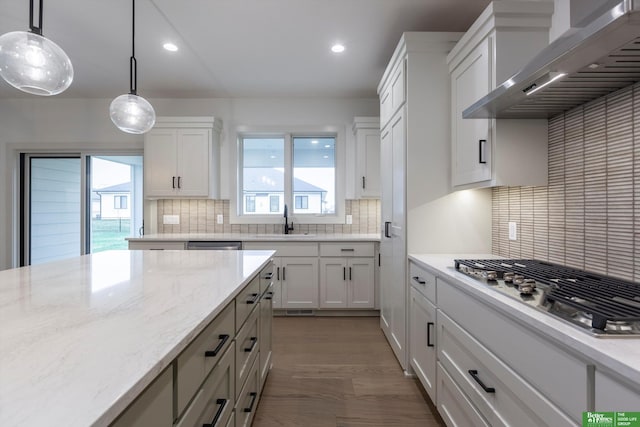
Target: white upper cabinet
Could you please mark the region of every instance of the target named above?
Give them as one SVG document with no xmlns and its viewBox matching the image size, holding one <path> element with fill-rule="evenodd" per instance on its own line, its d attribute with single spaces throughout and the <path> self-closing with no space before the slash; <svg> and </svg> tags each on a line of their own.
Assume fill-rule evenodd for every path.
<svg viewBox="0 0 640 427">
<path fill-rule="evenodd" d="M 219 169 L 219 145 L 220 133 L 222 126 L 221 121 L 210 117 L 164 117 L 158 119 L 153 129 L 145 135 L 144 152 L 145 198 L 178 197 L 216 197 L 218 193 Z"/>
<path fill-rule="evenodd" d="M 481 119 L 462 119 L 462 112 L 512 76 L 534 56 L 548 44 L 548 35 L 553 9 L 553 2 L 541 1 L 494 1 L 484 11 L 447 57 L 451 75 L 452 185 L 455 189 L 508 185 L 547 185 L 547 120 Z"/>
<path fill-rule="evenodd" d="M 353 127 L 356 144 L 356 174 L 355 178 L 357 198 L 380 198 L 380 117 L 355 117 Z"/>
</svg>

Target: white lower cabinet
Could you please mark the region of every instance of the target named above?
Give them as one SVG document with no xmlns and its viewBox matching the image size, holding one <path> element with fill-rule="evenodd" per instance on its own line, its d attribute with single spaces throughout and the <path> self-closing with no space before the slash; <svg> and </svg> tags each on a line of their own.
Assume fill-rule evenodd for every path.
<svg viewBox="0 0 640 427">
<path fill-rule="evenodd" d="M 547 426 L 551 427 L 578 426 L 581 422 L 582 412 L 588 409 L 588 385 L 587 363 L 576 358 L 513 319 L 505 316 L 449 283 L 437 278 L 437 326 L 438 360 L 441 366 L 478 412 L 493 426 Z"/>
<path fill-rule="evenodd" d="M 280 281 L 281 287 L 282 308 L 307 309 L 313 309 L 318 307 L 318 259 L 314 257 L 282 257 L 281 262 Z"/>
<path fill-rule="evenodd" d="M 235 391 L 234 387 L 235 371 L 235 347 L 232 343 L 222 357 L 218 365 L 205 381 L 184 414 L 176 425 L 176 427 L 186 427 L 206 425 L 217 426 L 223 426 L 231 416 L 235 402 Z"/>
<path fill-rule="evenodd" d="M 438 361 L 437 366 L 437 408 L 440 415 L 448 426 L 463 427 L 491 427 L 487 422 L 473 405 L 440 363 Z"/>
<path fill-rule="evenodd" d="M 272 325 L 273 311 L 272 306 L 273 290 L 272 292 L 273 285 L 270 285 L 264 292 L 260 301 L 259 328 L 260 341 L 259 346 L 260 389 L 262 389 L 271 366 L 272 346 Z"/>
<path fill-rule="evenodd" d="M 173 370 L 171 365 L 159 375 L 115 421 L 111 425 L 111 427 L 147 426 L 171 427 L 173 423 Z"/>
<path fill-rule="evenodd" d="M 640 389 L 637 384 L 634 386 L 616 378 L 604 372 L 596 370 L 595 375 L 595 411 L 602 411 L 631 412 L 640 410 Z"/>
<path fill-rule="evenodd" d="M 320 308 L 374 308 L 375 304 L 374 291 L 375 293 L 374 258 L 320 258 Z"/>
<path fill-rule="evenodd" d="M 436 342 L 436 306 L 431 302 L 415 288 L 411 288 L 410 313 L 410 345 L 409 347 L 410 365 L 433 402 L 436 402 L 436 369 L 437 355 L 435 342 Z"/>
</svg>

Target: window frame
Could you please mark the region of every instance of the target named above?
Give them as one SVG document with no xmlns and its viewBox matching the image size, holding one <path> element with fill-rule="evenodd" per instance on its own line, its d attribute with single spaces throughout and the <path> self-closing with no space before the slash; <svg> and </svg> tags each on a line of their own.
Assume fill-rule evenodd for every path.
<svg viewBox="0 0 640 427">
<path fill-rule="evenodd" d="M 293 137 L 335 137 L 335 210 L 334 214 L 292 213 L 295 200 L 293 194 L 292 179 L 285 179 L 283 200 L 289 207 L 289 219 L 295 218 L 295 222 L 301 224 L 345 224 L 345 181 L 346 125 L 328 125 L 324 126 L 288 126 L 278 127 L 262 126 L 258 127 L 250 126 L 237 126 L 232 133 L 231 138 L 236 141 L 236 148 L 232 150 L 230 164 L 235 165 L 235 172 L 230 191 L 230 224 L 279 224 L 283 222 L 282 216 L 275 214 L 260 214 L 242 215 L 242 198 L 243 152 L 242 142 L 245 137 L 266 138 L 281 137 L 285 140 L 284 144 L 285 166 L 293 177 Z"/>
</svg>

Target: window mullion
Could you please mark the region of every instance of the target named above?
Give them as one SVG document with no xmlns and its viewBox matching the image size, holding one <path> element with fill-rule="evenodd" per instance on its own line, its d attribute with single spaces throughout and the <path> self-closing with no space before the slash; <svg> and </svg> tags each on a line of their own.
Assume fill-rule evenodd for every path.
<svg viewBox="0 0 640 427">
<path fill-rule="evenodd" d="M 293 197 L 292 193 L 293 183 L 293 159 L 292 138 L 291 134 L 285 134 L 285 160 L 284 183 L 284 203 L 288 205 L 290 208 L 289 212 L 293 212 Z"/>
</svg>

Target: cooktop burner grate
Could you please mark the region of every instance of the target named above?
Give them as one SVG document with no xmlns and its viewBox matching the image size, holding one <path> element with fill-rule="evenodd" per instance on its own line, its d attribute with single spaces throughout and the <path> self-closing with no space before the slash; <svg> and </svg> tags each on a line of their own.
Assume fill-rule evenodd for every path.
<svg viewBox="0 0 640 427">
<path fill-rule="evenodd" d="M 546 300 L 550 302 L 559 302 L 591 316 L 593 328 L 604 330 L 608 321 L 617 322 L 633 322 L 640 321 L 640 284 L 597 274 L 538 260 L 507 259 L 503 260 L 455 260 L 455 268 L 458 269 L 462 265 L 478 271 L 496 271 L 498 278 L 502 278 L 503 272 L 513 272 L 549 286 L 546 292 Z"/>
</svg>

